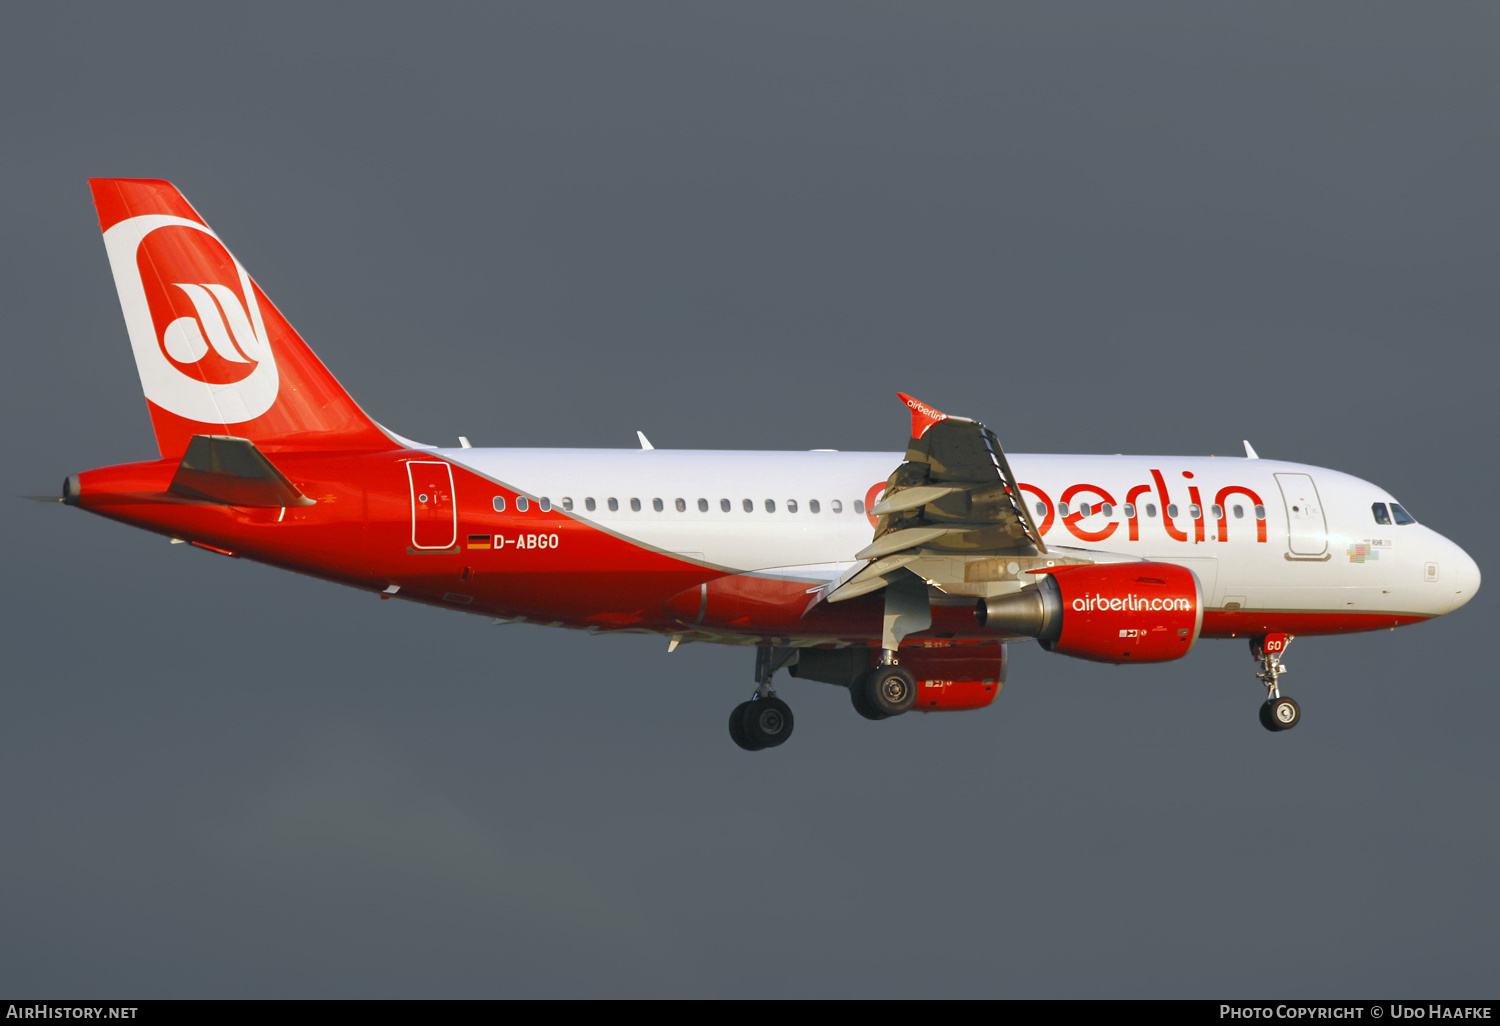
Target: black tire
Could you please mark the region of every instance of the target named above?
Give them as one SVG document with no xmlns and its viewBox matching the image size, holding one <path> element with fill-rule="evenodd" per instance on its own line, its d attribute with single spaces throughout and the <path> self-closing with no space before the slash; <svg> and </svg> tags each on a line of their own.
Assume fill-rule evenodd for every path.
<svg viewBox="0 0 1500 1026">
<path fill-rule="evenodd" d="M 763 746 L 752 742 L 745 728 L 745 723 L 747 707 L 752 703 L 746 702 L 737 706 L 733 709 L 729 718 L 729 731 L 731 738 L 737 746 L 748 751 L 759 751 Z"/>
<path fill-rule="evenodd" d="M 1271 700 L 1266 700 L 1259 709 L 1259 719 L 1262 726 L 1268 731 L 1277 732 L 1281 729 L 1272 717 L 1271 708 Z"/>
<path fill-rule="evenodd" d="M 1275 725 L 1275 729 L 1279 731 L 1290 730 L 1300 722 L 1300 707 L 1296 701 L 1284 696 L 1267 702 L 1268 710 L 1268 716 Z"/>
<path fill-rule="evenodd" d="M 854 708 L 859 715 L 869 720 L 876 721 L 884 719 L 888 717 L 872 708 L 867 697 L 866 690 L 869 674 L 867 673 L 859 676 L 849 687 L 851 702 Z"/>
<path fill-rule="evenodd" d="M 911 709 L 916 701 L 917 687 L 913 675 L 902 667 L 889 665 L 875 668 L 863 679 L 863 696 L 870 709 L 884 718 L 899 715 Z"/>
<path fill-rule="evenodd" d="M 778 698 L 772 696 L 746 703 L 742 713 L 742 728 L 748 741 L 758 748 L 768 748 L 780 746 L 791 736 L 794 725 L 794 717 L 788 705 Z"/>
</svg>

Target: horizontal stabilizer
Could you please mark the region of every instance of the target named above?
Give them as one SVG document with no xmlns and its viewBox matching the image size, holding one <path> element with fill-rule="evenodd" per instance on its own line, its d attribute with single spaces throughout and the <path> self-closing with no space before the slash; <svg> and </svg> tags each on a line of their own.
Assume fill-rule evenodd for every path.
<svg viewBox="0 0 1500 1026">
<path fill-rule="evenodd" d="M 312 506 L 316 502 L 302 494 L 266 457 L 250 440 L 229 436 L 194 435 L 167 491 L 186 498 L 227 505 L 250 507 Z"/>
</svg>

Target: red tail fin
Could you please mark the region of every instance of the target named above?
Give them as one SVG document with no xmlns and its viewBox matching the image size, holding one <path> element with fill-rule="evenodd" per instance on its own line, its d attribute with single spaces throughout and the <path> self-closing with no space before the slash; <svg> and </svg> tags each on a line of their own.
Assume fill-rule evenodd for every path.
<svg viewBox="0 0 1500 1026">
<path fill-rule="evenodd" d="M 168 181 L 128 179 L 89 180 L 136 362 L 162 457 L 181 458 L 192 435 L 229 435 L 250 439 L 264 451 L 392 448 L 395 444 L 353 401 L 181 194 Z"/>
</svg>

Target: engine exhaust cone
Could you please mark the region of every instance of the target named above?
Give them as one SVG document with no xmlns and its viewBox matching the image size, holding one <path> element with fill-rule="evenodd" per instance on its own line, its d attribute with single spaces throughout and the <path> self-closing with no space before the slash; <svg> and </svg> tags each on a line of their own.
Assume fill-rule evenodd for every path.
<svg viewBox="0 0 1500 1026">
<path fill-rule="evenodd" d="M 1049 575 L 1035 584 L 1028 585 L 1018 592 L 982 599 L 976 605 L 975 613 L 978 623 L 985 628 L 1046 640 L 1055 638 L 1061 630 L 1061 602 L 1057 586 Z"/>
</svg>

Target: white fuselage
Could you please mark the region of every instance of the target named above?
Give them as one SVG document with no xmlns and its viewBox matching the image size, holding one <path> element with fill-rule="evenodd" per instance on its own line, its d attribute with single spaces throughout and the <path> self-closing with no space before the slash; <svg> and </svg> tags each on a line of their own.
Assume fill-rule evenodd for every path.
<svg viewBox="0 0 1500 1026">
<path fill-rule="evenodd" d="M 1478 590 L 1479 570 L 1463 549 L 1421 524 L 1378 523 L 1374 506 L 1396 501 L 1380 487 L 1337 471 L 1281 461 L 1239 458 L 1021 455 L 1009 460 L 1048 549 L 1064 548 L 1179 563 L 1198 572 L 1208 609 L 1262 609 L 1436 616 L 1461 606 Z M 872 537 L 872 519 L 865 514 L 903 458 L 900 453 L 647 450 L 481 449 L 438 449 L 443 457 L 599 529 L 653 550 L 675 554 L 733 571 L 848 565 Z"/>
</svg>

